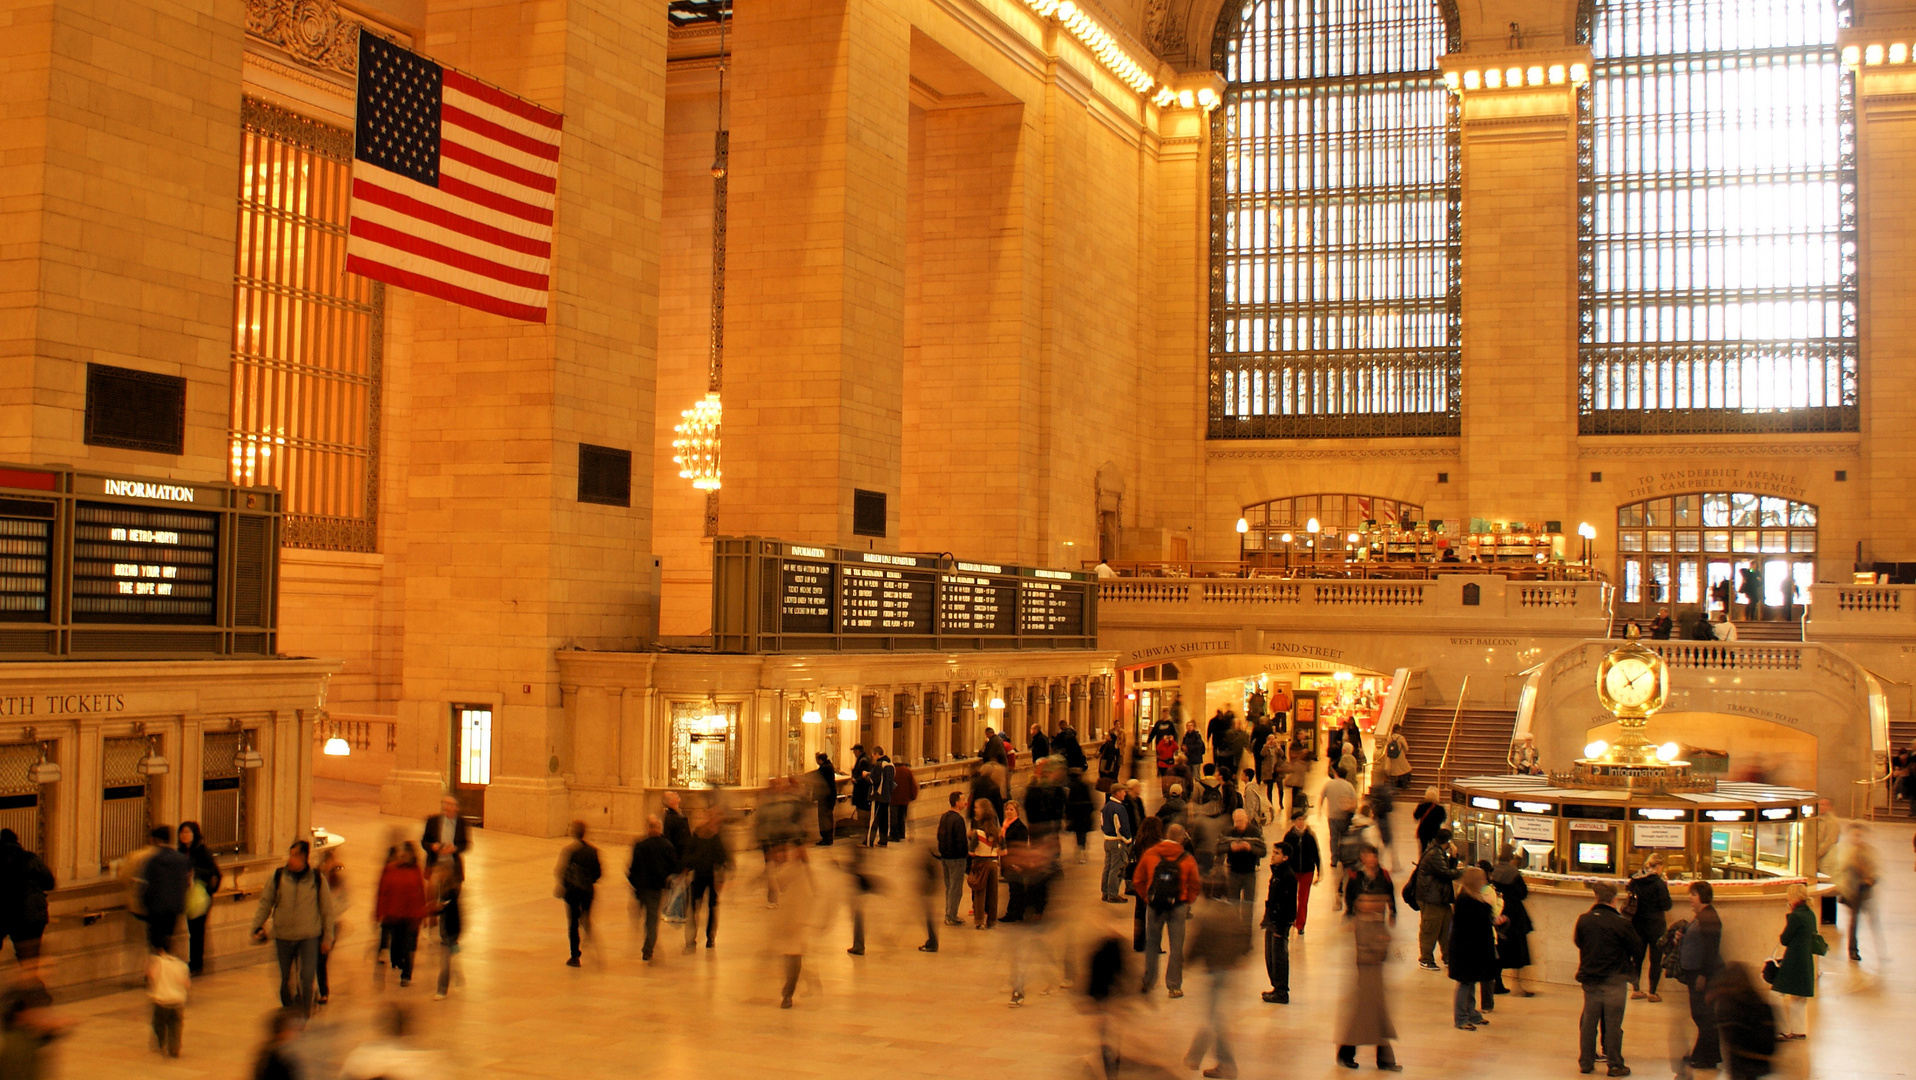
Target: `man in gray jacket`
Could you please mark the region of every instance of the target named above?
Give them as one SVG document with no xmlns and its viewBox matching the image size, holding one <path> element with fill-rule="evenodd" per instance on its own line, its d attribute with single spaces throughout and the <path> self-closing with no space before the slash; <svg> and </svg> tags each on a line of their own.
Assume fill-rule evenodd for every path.
<svg viewBox="0 0 1916 1080">
<path fill-rule="evenodd" d="M 282 1006 L 310 1014 L 320 953 L 331 950 L 336 929 L 332 898 L 323 876 L 310 867 L 310 843 L 300 839 L 291 845 L 285 866 L 274 871 L 263 890 L 252 923 L 252 939 L 263 944 L 268 939 L 264 926 L 270 917 L 280 972 L 280 997 Z M 292 967 L 297 959 L 299 984 L 295 991 L 292 981 Z"/>
</svg>

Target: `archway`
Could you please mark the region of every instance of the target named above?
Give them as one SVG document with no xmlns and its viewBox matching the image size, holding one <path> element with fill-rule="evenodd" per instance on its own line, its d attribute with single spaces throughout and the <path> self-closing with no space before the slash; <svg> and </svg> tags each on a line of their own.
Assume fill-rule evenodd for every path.
<svg viewBox="0 0 1916 1080">
<path fill-rule="evenodd" d="M 1391 541 L 1412 534 L 1425 521 L 1423 507 L 1389 497 L 1348 493 L 1318 493 L 1277 498 L 1243 507 L 1242 514 L 1247 530 L 1241 534 L 1241 558 L 1246 562 L 1289 565 L 1325 561 L 1341 562 L 1355 549 L 1371 542 L 1378 532 Z"/>
</svg>

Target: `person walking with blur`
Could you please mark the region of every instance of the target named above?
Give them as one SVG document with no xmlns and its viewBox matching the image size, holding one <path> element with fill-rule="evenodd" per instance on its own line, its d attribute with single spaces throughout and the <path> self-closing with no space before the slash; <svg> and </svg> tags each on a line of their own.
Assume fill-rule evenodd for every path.
<svg viewBox="0 0 1916 1080">
<path fill-rule="evenodd" d="M 1352 927 L 1355 947 L 1355 977 L 1348 983 L 1337 1023 L 1338 1065 L 1350 1069 L 1357 1069 L 1356 1053 L 1359 1046 L 1375 1045 L 1377 1069 L 1394 1072 L 1402 1071 L 1390 1042 L 1397 1037 L 1389 1010 L 1383 967 L 1387 958 L 1397 913 L 1397 891 L 1388 872 L 1381 866 L 1375 849 L 1367 846 L 1360 851 L 1358 867 L 1344 882 L 1342 910 Z"/>
<path fill-rule="evenodd" d="M 1749 966 L 1740 962 L 1729 962 L 1712 981 L 1710 996 L 1725 1068 L 1731 1080 L 1757 1080 L 1772 1072 L 1778 1036 L 1774 1010 L 1757 988 Z"/>
<path fill-rule="evenodd" d="M 1772 988 L 1782 999 L 1781 1039 L 1788 1040 L 1804 1039 L 1807 1031 L 1807 1002 L 1815 993 L 1816 969 L 1815 958 L 1827 952 L 1827 944 L 1821 935 L 1806 886 L 1799 882 L 1789 885 L 1786 895 L 1787 913 L 1783 930 L 1779 937 L 1780 958 Z"/>
<path fill-rule="evenodd" d="M 1665 857 L 1662 852 L 1652 852 L 1646 859 L 1642 868 L 1627 881 L 1629 897 L 1627 910 L 1634 929 L 1643 944 L 1646 963 L 1639 968 L 1639 972 L 1647 968 L 1647 990 L 1644 984 L 1644 975 L 1640 973 L 1633 979 L 1631 998 L 1658 1002 L 1662 1000 L 1657 993 L 1663 965 L 1663 940 L 1667 927 L 1667 914 L 1673 906 L 1665 875 Z"/>
<path fill-rule="evenodd" d="M 1102 900 L 1107 903 L 1123 903 L 1122 890 L 1129 842 L 1135 835 L 1135 828 L 1124 801 L 1114 793 L 1106 798 L 1100 810 L 1100 832 L 1104 849 L 1104 861 L 1100 887 Z"/>
<path fill-rule="evenodd" d="M 1281 843 L 1270 848 L 1270 868 L 1262 923 L 1266 971 L 1272 988 L 1262 994 L 1262 1000 L 1268 1003 L 1289 1004 L 1289 936 L 1297 919 L 1297 899 L 1296 876 L 1289 863 L 1289 848 Z"/>
<path fill-rule="evenodd" d="M 263 944 L 268 938 L 265 925 L 270 919 L 279 968 L 279 996 L 282 1007 L 294 1007 L 309 1015 L 314 1002 L 319 954 L 331 949 L 335 930 L 333 900 L 324 878 L 311 864 L 311 844 L 301 839 L 290 846 L 285 864 L 273 872 L 262 890 L 251 925 L 252 939 Z M 296 965 L 298 984 L 293 983 Z"/>
<path fill-rule="evenodd" d="M 1579 1072 L 1586 1074 L 1593 1072 L 1597 1055 L 1597 1037 L 1600 1026 L 1603 1033 L 1603 1053 L 1608 1065 L 1607 1076 L 1616 1077 L 1631 1075 L 1622 1053 L 1624 1014 L 1628 998 L 1628 981 L 1637 965 L 1642 946 L 1631 924 L 1614 906 L 1617 890 L 1610 882 L 1599 880 L 1590 885 L 1596 902 L 1575 924 L 1573 940 L 1580 956 L 1576 977 L 1583 990 L 1583 1004 L 1579 1024 Z"/>
<path fill-rule="evenodd" d="M 1428 786 L 1424 792 L 1423 799 L 1413 807 L 1413 818 L 1420 853 L 1426 850 L 1434 840 L 1438 831 L 1444 828 L 1447 822 L 1448 809 L 1440 799 L 1439 789 L 1435 786 Z"/>
<path fill-rule="evenodd" d="M 1144 894 L 1136 890 L 1133 884 L 1138 866 L 1144 854 L 1165 839 L 1165 829 L 1162 820 L 1154 816 L 1147 816 L 1139 826 L 1131 843 L 1125 875 L 1125 888 L 1133 897 L 1133 952 L 1144 953 L 1146 945 L 1146 906 Z"/>
<path fill-rule="evenodd" d="M 223 874 L 205 843 L 199 823 L 194 820 L 181 823 L 177 833 L 178 848 L 190 864 L 192 877 L 184 910 L 189 934 L 188 969 L 192 976 L 202 975 L 204 968 L 205 933 L 212 897 L 223 883 Z"/>
<path fill-rule="evenodd" d="M 582 958 L 582 940 L 591 938 L 591 913 L 596 895 L 596 885 L 602 876 L 602 862 L 597 848 L 585 839 L 587 831 L 584 821 L 573 821 L 568 828 L 569 842 L 562 850 L 555 870 L 556 884 L 555 894 L 563 901 L 566 910 L 569 957 L 565 966 L 580 967 Z"/>
<path fill-rule="evenodd" d="M 963 792 L 954 789 L 948 795 L 948 809 L 940 816 L 935 833 L 935 854 L 942 867 L 945 899 L 944 924 L 959 927 L 958 908 L 963 897 L 970 856 L 970 832 L 966 817 L 967 803 Z"/>
<path fill-rule="evenodd" d="M 1698 1034 L 1687 1062 L 1693 1068 L 1714 1072 L 1721 1064 L 1721 1050 L 1709 994 L 1711 980 L 1724 968 L 1720 949 L 1724 923 L 1713 906 L 1713 886 L 1707 881 L 1697 880 L 1689 883 L 1688 892 L 1692 916 L 1680 942 L 1680 979 L 1688 987 L 1690 1012 Z"/>
<path fill-rule="evenodd" d="M 167 1057 L 178 1058 L 181 1053 L 185 1010 L 191 977 L 187 964 L 169 952 L 160 950 L 149 953 L 145 974 L 146 990 L 152 1007 L 151 1022 L 155 1049 Z"/>
<path fill-rule="evenodd" d="M 1004 838 L 995 809 L 989 800 L 977 800 L 973 802 L 968 844 L 969 853 L 968 882 L 971 892 L 974 929 L 985 930 L 996 926 L 1000 856 Z"/>
<path fill-rule="evenodd" d="M 1257 873 L 1266 853 L 1266 845 L 1260 828 L 1253 824 L 1247 811 L 1240 808 L 1232 812 L 1231 826 L 1218 841 L 1216 857 L 1225 870 L 1224 900 L 1243 904 L 1240 913 L 1246 927 L 1250 922 L 1251 905 L 1255 902 Z"/>
<path fill-rule="evenodd" d="M 1184 845 L 1185 829 L 1174 824 L 1167 828 L 1164 839 L 1142 855 L 1133 880 L 1134 889 L 1145 901 L 1146 934 L 1145 965 L 1141 992 L 1149 994 L 1156 983 L 1160 953 L 1164 951 L 1164 939 L 1168 934 L 1170 955 L 1166 968 L 1166 985 L 1170 998 L 1182 998 L 1182 977 L 1185 925 L 1191 904 L 1199 895 L 1201 879 L 1196 860 L 1187 853 Z"/>
<path fill-rule="evenodd" d="M 627 877 L 642 913 L 644 933 L 641 960 L 647 963 L 653 960 L 663 899 L 680 867 L 677 853 L 670 841 L 665 838 L 662 821 L 658 815 L 649 815 L 645 837 L 635 842 L 630 857 Z"/>
<path fill-rule="evenodd" d="M 1453 1006 L 1453 1026 L 1460 1030 L 1473 1031 L 1490 1021 L 1477 1006 L 1478 987 L 1496 979 L 1498 971 L 1492 905 L 1484 900 L 1483 892 L 1488 880 L 1480 867 L 1470 866 L 1463 869 L 1454 901 L 1450 929 L 1450 945 L 1447 960 L 1449 978 L 1456 983 Z"/>
<path fill-rule="evenodd" d="M 141 865 L 140 874 L 144 883 L 140 891 L 143 912 L 146 920 L 148 945 L 152 951 L 168 951 L 179 920 L 183 914 L 192 879 L 192 867 L 188 857 L 175 846 L 173 829 L 165 825 L 157 825 L 149 833 L 151 852 Z"/>
<path fill-rule="evenodd" d="M 1075 839 L 1076 845 L 1075 863 L 1082 865 L 1088 862 L 1087 840 L 1097 817 L 1096 800 L 1091 786 L 1085 781 L 1082 770 L 1067 770 L 1063 781 L 1065 826 Z"/>
<path fill-rule="evenodd" d="M 400 988 L 408 987 L 412 978 L 420 925 L 431 913 L 426 881 L 413 843 L 407 841 L 390 849 L 387 862 L 378 881 L 375 897 L 374 920 L 379 923 L 383 937 L 390 942 L 390 964 L 398 974 Z"/>
<path fill-rule="evenodd" d="M 775 849 L 771 869 L 781 900 L 771 919 L 771 932 L 774 949 L 781 959 L 783 971 L 780 1008 L 791 1008 L 800 977 L 803 957 L 812 929 L 811 921 L 815 890 L 804 847 L 796 845 L 788 845 Z"/>
<path fill-rule="evenodd" d="M 271 1014 L 268 1020 L 268 1037 L 255 1059 L 252 1075 L 253 1080 L 297 1080 L 299 1067 L 292 1047 L 304 1027 L 305 1019 L 298 1010 L 283 1008 Z"/>
<path fill-rule="evenodd" d="M 1291 811 L 1289 831 L 1281 843 L 1287 849 L 1287 860 L 1296 880 L 1295 929 L 1300 938 L 1305 933 L 1312 885 L 1322 866 L 1322 857 L 1317 838 L 1308 825 L 1308 809 L 1298 808 Z"/>
<path fill-rule="evenodd" d="M 1835 881 L 1838 898 L 1849 911 L 1848 955 L 1851 962 L 1860 962 L 1859 931 L 1864 918 L 1867 914 L 1871 920 L 1878 966 L 1885 960 L 1880 914 L 1871 906 L 1875 889 L 1880 877 L 1880 863 L 1865 826 L 1853 821 L 1846 829 L 1844 842 L 1838 853 Z"/>
<path fill-rule="evenodd" d="M 716 806 L 706 809 L 688 841 L 681 867 L 689 874 L 686 916 L 685 953 L 694 951 L 698 935 L 699 913 L 702 903 L 706 912 L 705 948 L 713 948 L 719 912 L 720 895 L 733 867 L 733 859 L 721 833 L 723 814 Z"/>
<path fill-rule="evenodd" d="M 1202 1072 L 1204 1077 L 1231 1080 L 1239 1076 L 1229 1030 L 1227 1007 L 1236 973 L 1248 952 L 1249 944 L 1236 904 L 1210 886 L 1194 909 L 1188 936 L 1188 957 L 1201 964 L 1206 986 L 1206 1014 L 1202 1025 L 1195 1032 L 1184 1060 L 1187 1069 L 1200 1069 L 1207 1053 L 1215 1054 L 1216 1065 Z"/>
</svg>

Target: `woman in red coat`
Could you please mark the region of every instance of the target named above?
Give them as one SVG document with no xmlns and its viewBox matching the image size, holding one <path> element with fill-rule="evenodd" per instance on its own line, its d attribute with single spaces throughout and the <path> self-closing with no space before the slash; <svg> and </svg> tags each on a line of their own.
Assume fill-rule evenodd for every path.
<svg viewBox="0 0 1916 1080">
<path fill-rule="evenodd" d="M 410 985 L 420 922 L 432 912 L 426 893 L 426 881 L 419 865 L 418 852 L 409 841 L 392 849 L 379 882 L 375 906 L 375 917 L 380 923 L 383 937 L 390 942 L 391 966 L 399 972 L 401 988 Z"/>
</svg>

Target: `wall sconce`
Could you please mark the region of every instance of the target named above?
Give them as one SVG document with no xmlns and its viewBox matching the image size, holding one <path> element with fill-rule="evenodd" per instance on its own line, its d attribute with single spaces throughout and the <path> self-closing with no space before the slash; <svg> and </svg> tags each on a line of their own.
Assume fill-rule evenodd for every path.
<svg viewBox="0 0 1916 1080">
<path fill-rule="evenodd" d="M 57 762 L 49 760 L 49 747 L 53 745 L 50 741 L 38 741 L 33 727 L 26 727 L 23 733 L 25 740 L 31 742 L 38 742 L 39 760 L 28 769 L 28 782 L 35 785 L 44 785 L 56 783 L 61 780 L 61 770 Z"/>
<path fill-rule="evenodd" d="M 166 775 L 170 770 L 170 765 L 156 747 L 158 736 L 148 736 L 146 753 L 136 765 L 136 771 L 141 775 L 149 777 Z"/>
<path fill-rule="evenodd" d="M 1006 706 L 1004 698 L 1000 696 L 994 695 L 989 702 L 989 708 L 996 710 L 1003 710 Z"/>
<path fill-rule="evenodd" d="M 823 716 L 808 693 L 804 699 L 804 709 L 800 721 L 805 724 L 822 724 Z"/>
<path fill-rule="evenodd" d="M 859 721 L 858 711 L 848 704 L 841 707 L 837 715 L 838 720 L 843 723 L 854 723 Z"/>
<path fill-rule="evenodd" d="M 246 729 L 242 734 L 242 745 L 240 751 L 236 754 L 235 761 L 239 768 L 247 770 L 257 769 L 263 767 L 263 757 L 253 745 L 254 733 Z"/>
</svg>

